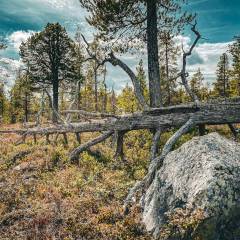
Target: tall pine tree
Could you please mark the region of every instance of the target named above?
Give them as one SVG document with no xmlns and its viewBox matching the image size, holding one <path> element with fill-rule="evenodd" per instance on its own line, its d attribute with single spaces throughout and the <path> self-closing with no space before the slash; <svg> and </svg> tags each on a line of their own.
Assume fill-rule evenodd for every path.
<svg viewBox="0 0 240 240">
<path fill-rule="evenodd" d="M 231 73 L 231 79 L 232 91 L 234 95 L 240 96 L 240 36 L 236 37 L 235 36 L 235 41 L 230 47 L 230 52 L 232 56 L 233 60 L 232 68 Z"/>
<path fill-rule="evenodd" d="M 182 5 L 188 1 L 186 0 L 167 0 L 163 1 L 159 0 L 138 0 L 134 1 L 130 0 L 107 0 L 109 1 L 101 0 L 80 0 L 81 5 L 91 14 L 87 19 L 90 24 L 96 27 L 101 37 L 105 39 L 123 39 L 120 49 L 121 51 L 125 51 L 135 45 L 131 43 L 139 42 L 139 39 L 146 43 L 148 55 L 148 65 L 149 87 L 150 103 L 151 107 L 159 107 L 162 103 L 162 99 L 160 87 L 160 75 L 158 41 L 158 34 L 167 29 L 171 29 L 171 31 L 177 33 L 182 29 L 184 24 L 192 20 L 192 16 L 182 12 Z"/>
<path fill-rule="evenodd" d="M 46 87 L 51 87 L 53 94 L 53 105 L 56 111 L 58 111 L 59 105 L 58 101 L 59 95 L 59 85 L 62 80 L 66 81 L 68 80 L 72 81 L 74 78 L 78 77 L 77 71 L 75 63 L 76 58 L 76 54 L 73 40 L 70 39 L 65 29 L 59 23 L 53 24 L 48 23 L 43 31 L 35 34 L 29 38 L 26 42 L 21 44 L 20 49 L 20 54 L 23 62 L 29 66 L 29 72 L 33 81 L 33 83 L 39 86 L 43 85 Z M 57 122 L 57 116 L 53 110 L 53 122 Z"/>
<path fill-rule="evenodd" d="M 217 94 L 219 96 L 224 97 L 228 97 L 229 95 L 230 86 L 229 83 L 229 62 L 228 55 L 225 53 L 220 56 L 220 59 L 217 66 L 217 73 L 216 71 L 217 79 L 215 84 L 214 82 L 214 90 Z"/>
</svg>

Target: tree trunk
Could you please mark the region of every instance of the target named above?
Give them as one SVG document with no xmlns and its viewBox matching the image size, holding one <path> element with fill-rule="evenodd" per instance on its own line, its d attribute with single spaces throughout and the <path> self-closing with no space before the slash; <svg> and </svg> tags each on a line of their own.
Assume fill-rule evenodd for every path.
<svg viewBox="0 0 240 240">
<path fill-rule="evenodd" d="M 103 112 L 105 113 L 107 109 L 107 90 L 106 79 L 106 75 L 107 71 L 105 66 L 104 73 L 104 77 L 103 81 L 104 89 L 103 104 L 102 102 L 103 106 Z"/>
<path fill-rule="evenodd" d="M 219 103 L 214 102 L 208 103 L 201 103 L 197 106 L 193 103 L 186 105 L 179 105 L 166 108 L 152 109 L 141 113 L 137 113 L 114 117 L 111 116 L 107 117 L 103 115 L 104 119 L 89 122 L 73 123 L 66 125 L 59 125 L 43 128 L 38 127 L 30 129 L 8 130 L 0 130 L 0 134 L 5 133 L 14 133 L 31 135 L 36 134 L 42 135 L 59 133 L 59 134 L 68 133 L 72 133 L 112 131 L 128 131 L 144 129 L 163 129 L 165 130 L 180 127 L 193 117 L 196 125 L 210 125 L 233 124 L 240 124 L 240 101 L 236 102 L 232 100 L 228 102 L 218 102 Z"/>
<path fill-rule="evenodd" d="M 158 39 L 157 35 L 158 31 L 157 26 L 157 5 L 156 0 L 150 0 L 148 1 L 147 2 L 147 38 L 148 60 L 148 70 L 149 80 L 150 102 L 150 106 L 153 107 L 160 107 L 162 104 L 161 94 L 160 75 L 159 63 L 158 48 Z"/>
<path fill-rule="evenodd" d="M 166 71 L 166 75 L 167 87 L 167 95 L 168 93 L 167 101 L 167 105 L 170 105 L 171 103 L 171 95 L 170 86 L 169 71 L 169 58 L 168 53 L 169 49 L 168 48 L 168 43 L 166 38 L 165 53 L 165 58 L 166 64 L 165 62 L 166 66 L 165 64 Z M 168 39 L 168 36 L 167 37 Z"/>
<path fill-rule="evenodd" d="M 59 81 L 58 76 L 57 74 L 54 78 L 53 83 L 53 105 L 54 109 L 58 112 L 59 106 L 58 107 L 58 103 L 59 91 L 58 93 L 59 87 Z M 58 118 L 55 112 L 53 110 L 52 116 L 52 120 L 55 124 L 56 123 L 58 122 Z"/>
<path fill-rule="evenodd" d="M 25 121 L 28 122 L 28 96 L 27 92 L 25 92 L 24 107 L 24 109 Z"/>
<path fill-rule="evenodd" d="M 94 73 L 94 92 L 95 106 L 95 111 L 98 112 L 98 90 L 97 75 L 97 65 L 95 60 Z"/>
<path fill-rule="evenodd" d="M 77 110 L 80 110 L 81 100 L 81 84 L 79 81 L 77 91 L 78 91 L 77 96 Z"/>
</svg>

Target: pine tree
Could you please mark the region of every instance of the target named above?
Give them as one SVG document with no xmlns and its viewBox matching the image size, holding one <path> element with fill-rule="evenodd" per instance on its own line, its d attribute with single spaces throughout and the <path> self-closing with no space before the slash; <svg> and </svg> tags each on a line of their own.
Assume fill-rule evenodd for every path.
<svg viewBox="0 0 240 240">
<path fill-rule="evenodd" d="M 118 95 L 117 100 L 117 106 L 121 109 L 126 113 L 132 113 L 136 112 L 139 108 L 138 103 L 136 98 L 132 87 L 131 87 L 127 84 L 120 94 Z"/>
<path fill-rule="evenodd" d="M 150 103 L 151 107 L 158 107 L 162 104 L 160 88 L 160 75 L 158 51 L 158 34 L 165 29 L 170 29 L 176 33 L 180 31 L 185 23 L 190 21 L 194 18 L 192 16 L 181 12 L 182 6 L 186 1 L 182 0 L 177 1 L 171 0 L 162 1 L 158 0 L 139 0 L 135 1 L 129 0 L 111 0 L 107 1 L 103 0 L 80 0 L 81 5 L 91 14 L 87 19 L 90 24 L 96 27 L 101 37 L 106 40 L 119 39 L 125 38 L 124 39 L 118 48 L 121 51 L 126 51 L 136 45 L 135 43 L 141 40 L 147 44 L 148 58 L 148 67 L 149 87 Z M 118 44 L 122 41 L 117 41 Z"/>
<path fill-rule="evenodd" d="M 230 46 L 230 52 L 232 56 L 233 60 L 232 68 L 231 73 L 231 86 L 233 94 L 233 95 L 238 96 L 240 96 L 240 36 L 236 37 L 235 38 L 235 42 L 231 45 Z"/>
<path fill-rule="evenodd" d="M 7 117 L 8 111 L 7 107 L 8 103 L 8 100 L 6 94 L 5 95 L 4 83 L 0 82 L 0 123 L 5 121 Z"/>
<path fill-rule="evenodd" d="M 62 80 L 67 81 L 67 80 L 71 81 L 79 76 L 76 73 L 76 64 L 75 66 L 76 55 L 74 42 L 69 38 L 67 33 L 65 29 L 59 23 L 53 24 L 48 23 L 43 31 L 35 34 L 29 38 L 26 42 L 21 44 L 20 50 L 20 54 L 22 59 L 25 64 L 29 65 L 29 70 L 32 79 L 35 84 L 39 86 L 52 87 L 53 95 L 53 105 L 57 112 L 58 110 L 59 86 Z M 53 111 L 53 121 L 57 123 L 57 116 Z"/>
<path fill-rule="evenodd" d="M 216 75 L 217 73 L 217 80 L 215 84 L 214 82 L 214 90 L 217 94 L 219 96 L 224 97 L 228 97 L 229 95 L 230 86 L 229 83 L 229 64 L 228 55 L 225 53 L 220 56 L 220 59 L 217 66 L 217 70 Z"/>
<path fill-rule="evenodd" d="M 31 111 L 31 103 L 33 96 L 33 89 L 32 82 L 28 74 L 29 73 L 23 74 L 19 70 L 18 76 L 16 80 L 14 85 L 10 91 L 10 98 L 11 112 L 12 116 L 11 118 L 13 123 L 17 121 L 28 122 Z"/>
<path fill-rule="evenodd" d="M 149 96 L 148 92 L 149 93 L 147 85 L 147 80 L 144 68 L 143 60 L 141 59 L 136 69 L 137 73 L 137 79 L 139 80 L 141 87 L 142 94 L 144 97 L 146 102 L 150 101 L 149 100 Z"/>
<path fill-rule="evenodd" d="M 111 97 L 111 101 L 110 99 L 111 103 L 111 112 L 115 114 L 117 109 L 116 107 L 117 103 L 117 100 L 115 92 L 113 87 L 112 86 Z"/>
<path fill-rule="evenodd" d="M 100 103 L 101 101 L 101 110 L 102 112 L 106 112 L 107 110 L 108 93 L 107 89 L 106 80 L 107 71 L 106 66 L 105 66 L 102 73 L 103 73 L 103 80 L 100 85 L 99 92 L 99 98 L 101 99 Z"/>
<path fill-rule="evenodd" d="M 175 43 L 172 36 L 170 31 L 166 31 L 161 34 L 160 39 L 160 62 L 162 78 L 161 77 L 162 83 L 162 89 L 163 101 L 164 105 L 171 105 L 174 101 L 176 90 L 177 85 L 176 78 L 174 78 L 177 74 L 178 70 L 177 66 L 177 58 L 179 55 L 179 48 Z"/>
<path fill-rule="evenodd" d="M 202 93 L 203 87 L 204 77 L 200 69 L 201 68 L 199 68 L 196 73 L 192 76 L 190 83 L 191 90 L 197 95 L 200 100 L 202 97 Z"/>
<path fill-rule="evenodd" d="M 77 109 L 80 109 L 81 103 L 81 87 L 84 81 L 84 76 L 82 71 L 84 58 L 84 54 L 82 40 L 80 28 L 78 28 L 76 33 L 75 36 L 75 45 L 76 59 L 75 63 L 76 75 L 75 81 L 76 82 L 72 81 L 71 82 L 73 86 L 72 88 L 74 88 L 72 92 L 75 98 L 76 94 L 77 94 Z M 76 83 L 77 85 L 77 89 L 76 88 Z M 77 91 L 77 93 L 75 92 Z"/>
</svg>

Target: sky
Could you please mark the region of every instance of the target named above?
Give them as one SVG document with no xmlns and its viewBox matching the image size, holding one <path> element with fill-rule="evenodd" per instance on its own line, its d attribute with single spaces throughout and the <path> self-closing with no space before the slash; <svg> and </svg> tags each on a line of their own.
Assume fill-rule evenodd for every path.
<svg viewBox="0 0 240 240">
<path fill-rule="evenodd" d="M 6 50 L 0 52 L 0 67 L 1 77 L 7 80 L 7 85 L 10 86 L 14 83 L 16 72 L 20 65 L 19 54 L 18 55 L 20 43 L 26 40 L 33 32 L 41 31 L 48 22 L 59 22 L 66 27 L 69 35 L 73 37 L 78 25 L 89 40 L 95 30 L 89 26 L 85 20 L 86 12 L 81 8 L 78 0 L 0 0 L 0 37 L 5 40 L 8 46 Z M 207 82 L 213 82 L 215 78 L 216 65 L 221 54 L 227 51 L 228 46 L 232 41 L 234 36 L 240 35 L 240 0 L 190 0 L 186 9 L 197 14 L 198 24 L 198 28 L 204 38 L 200 41 L 188 63 L 188 71 L 192 74 L 200 68 Z M 114 87 L 117 91 L 121 89 L 128 83 L 130 83 L 128 76 L 119 69 L 108 66 L 107 86 L 110 88 Z M 145 56 L 126 55 L 121 57 L 134 70 L 141 57 L 143 58 L 146 66 L 146 60 Z M 180 36 L 175 40 L 181 42 L 187 50 L 193 39 L 189 31 L 186 31 L 184 36 Z"/>
</svg>

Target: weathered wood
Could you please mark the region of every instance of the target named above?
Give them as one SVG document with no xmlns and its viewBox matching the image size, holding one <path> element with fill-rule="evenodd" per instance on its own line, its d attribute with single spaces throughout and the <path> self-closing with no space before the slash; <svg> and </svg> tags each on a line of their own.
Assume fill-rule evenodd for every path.
<svg viewBox="0 0 240 240">
<path fill-rule="evenodd" d="M 68 141 L 67 134 L 65 133 L 63 133 L 64 143 L 66 145 L 68 145 Z"/>
<path fill-rule="evenodd" d="M 162 132 L 163 132 L 161 128 L 158 128 L 153 137 L 153 140 L 150 152 L 150 159 L 151 161 L 156 158 L 156 157 L 158 153 L 159 143 Z"/>
<path fill-rule="evenodd" d="M 144 112 L 121 116 L 117 119 L 110 119 L 92 120 L 90 123 L 88 122 L 65 124 L 41 128 L 38 127 L 29 129 L 11 130 L 1 130 L 0 134 L 9 133 L 13 133 L 30 135 L 37 134 L 42 135 L 59 133 L 60 134 L 67 133 L 109 131 L 128 131 L 142 129 L 155 129 L 162 128 L 167 129 L 180 127 L 192 117 L 196 117 L 196 125 L 204 124 L 207 125 L 233 124 L 240 123 L 240 101 L 236 102 L 234 101 L 223 102 L 218 104 L 212 103 L 202 103 L 196 106 L 195 104 L 183 105 L 167 108 L 152 109 Z"/>
<path fill-rule="evenodd" d="M 176 143 L 182 135 L 186 133 L 196 125 L 195 117 L 192 117 L 177 131 L 174 134 L 167 142 L 164 147 L 160 156 L 151 161 L 148 171 L 148 174 L 144 177 L 142 181 L 136 183 L 132 189 L 129 192 L 124 204 L 125 212 L 128 212 L 128 208 L 129 206 L 132 202 L 136 193 L 144 190 L 149 187 L 153 180 L 158 169 L 161 167 L 164 160 L 167 155 L 173 148 Z"/>
<path fill-rule="evenodd" d="M 73 150 L 70 154 L 70 161 L 73 162 L 77 162 L 80 154 L 81 153 L 84 151 L 88 150 L 91 147 L 101 142 L 102 142 L 111 136 L 114 132 L 113 131 L 109 131 L 96 138 L 84 144 Z"/>
<path fill-rule="evenodd" d="M 237 140 L 238 134 L 237 130 L 236 129 L 232 124 L 228 124 L 229 128 L 231 131 L 233 135 L 235 140 Z"/>
<path fill-rule="evenodd" d="M 34 143 L 36 144 L 37 142 L 37 135 L 35 134 L 33 134 Z"/>
<path fill-rule="evenodd" d="M 206 126 L 203 124 L 201 124 L 197 127 L 199 127 L 199 134 L 200 136 L 204 136 L 206 132 Z"/>
<path fill-rule="evenodd" d="M 76 134 L 75 132 L 76 138 L 79 144 L 81 144 L 81 138 L 80 133 L 76 132 Z"/>
<path fill-rule="evenodd" d="M 69 114 L 67 115 L 74 114 L 81 115 L 86 117 L 93 118 L 116 118 L 120 117 L 113 114 L 106 113 L 94 112 L 89 112 L 82 110 L 65 110 L 61 112 L 64 114 Z"/>
<path fill-rule="evenodd" d="M 130 78 L 132 82 L 135 95 L 139 103 L 144 109 L 148 109 L 149 107 L 147 103 L 146 102 L 141 90 L 141 86 L 139 81 L 138 81 L 137 77 L 133 71 L 129 68 L 127 64 L 126 65 L 123 61 L 116 57 L 112 51 L 108 54 L 108 57 L 101 61 L 98 59 L 96 55 L 92 53 L 92 52 L 90 49 L 90 44 L 89 44 L 83 34 L 82 36 L 83 40 L 87 46 L 87 48 L 86 49 L 89 56 L 90 57 L 86 59 L 86 61 L 90 60 L 93 60 L 99 65 L 95 67 L 96 69 L 100 66 L 102 66 L 106 63 L 108 62 L 112 64 L 114 66 L 119 66 L 122 70 L 126 72 L 126 73 Z"/>
<path fill-rule="evenodd" d="M 51 142 L 50 141 L 50 137 L 49 139 L 50 135 L 48 132 L 46 135 L 46 144 L 50 144 Z"/>
<path fill-rule="evenodd" d="M 118 158 L 118 157 L 123 161 L 125 160 L 124 155 L 123 145 L 124 141 L 124 136 L 126 132 L 127 131 L 119 131 L 121 132 L 117 132 L 116 150 L 116 152 L 114 158 Z"/>
</svg>

